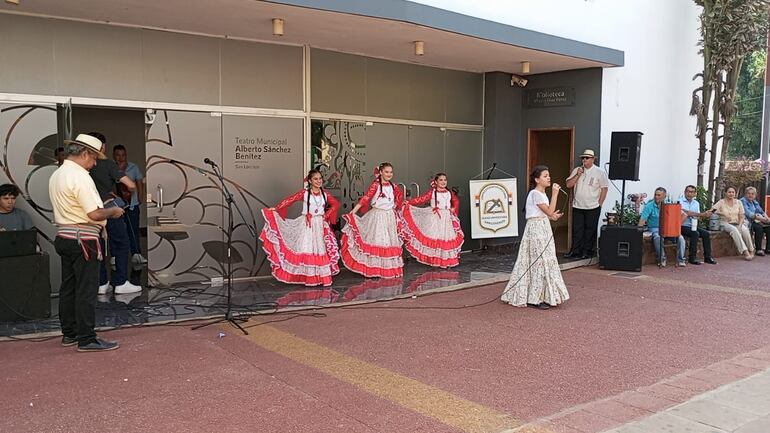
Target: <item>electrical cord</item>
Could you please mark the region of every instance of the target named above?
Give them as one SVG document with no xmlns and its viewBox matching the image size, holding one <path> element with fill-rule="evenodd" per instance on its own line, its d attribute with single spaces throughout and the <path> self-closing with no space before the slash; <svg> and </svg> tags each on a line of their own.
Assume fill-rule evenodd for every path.
<svg viewBox="0 0 770 433">
<path fill-rule="evenodd" d="M 311 310 L 319 310 L 331 308 L 342 309 L 377 309 L 400 310 L 460 310 L 480 307 L 499 301 L 501 297 L 515 288 L 518 284 L 542 258 L 549 248 L 553 248 L 554 232 L 551 228 L 551 234 L 544 248 L 515 282 L 507 283 L 509 287 L 500 294 L 491 299 L 471 305 L 453 306 L 432 306 L 410 307 L 390 306 L 386 307 L 374 306 L 352 306 L 322 305 L 310 307 Z M 315 312 L 310 313 L 282 312 L 277 304 L 263 302 L 245 305 L 239 304 L 231 305 L 237 310 L 238 316 L 262 314 L 291 314 L 290 316 L 278 319 L 261 322 L 243 327 L 247 329 L 273 323 L 285 322 L 300 317 L 325 318 L 327 314 Z M 136 310 L 154 318 L 173 317 L 175 321 L 179 315 L 176 309 L 178 307 L 188 310 L 183 315 L 195 314 L 199 308 L 225 308 L 226 305 L 215 304 L 209 305 L 164 302 L 159 305 L 151 303 L 163 295 L 159 293 L 144 307 L 133 307 L 128 305 L 129 311 Z M 187 323 L 153 323 L 149 322 L 132 324 L 123 324 L 99 332 L 110 332 L 136 326 L 189 326 L 189 321 L 208 320 L 204 318 L 189 318 L 181 320 Z M 196 295 L 206 294 L 205 288 L 192 288 L 181 290 L 170 288 L 164 290 L 173 292 L 177 298 L 189 293 Z M 57 338 L 58 336 L 39 338 L 23 338 L 8 336 L 11 340 L 20 341 L 42 342 Z M 269 303 L 274 311 L 270 313 L 256 313 L 257 307 L 263 307 Z M 155 313 L 148 309 L 168 308 L 172 309 L 174 313 Z M 210 299 L 218 297 L 222 299 L 226 298 L 224 294 L 208 293 Z M 374 300 L 371 304 L 376 304 L 395 301 L 393 299 Z M 558 209 L 562 214 L 566 209 L 567 201 Z"/>
</svg>

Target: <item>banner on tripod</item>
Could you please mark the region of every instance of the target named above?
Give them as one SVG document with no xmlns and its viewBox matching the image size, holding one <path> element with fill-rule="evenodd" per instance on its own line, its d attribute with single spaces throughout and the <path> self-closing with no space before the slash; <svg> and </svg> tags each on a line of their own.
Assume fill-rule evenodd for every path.
<svg viewBox="0 0 770 433">
<path fill-rule="evenodd" d="M 471 216 L 471 237 L 475 239 L 509 237 L 518 236 L 517 197 L 517 178 L 507 178 L 505 179 L 483 180 L 473 180 L 469 182 L 470 195 L 474 200 L 470 208 Z"/>
</svg>

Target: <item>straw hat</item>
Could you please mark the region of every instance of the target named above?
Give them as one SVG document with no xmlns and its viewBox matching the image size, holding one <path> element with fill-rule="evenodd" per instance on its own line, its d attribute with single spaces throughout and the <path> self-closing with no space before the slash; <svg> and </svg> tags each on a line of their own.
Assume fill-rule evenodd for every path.
<svg viewBox="0 0 770 433">
<path fill-rule="evenodd" d="M 98 159 L 105 160 L 108 158 L 102 151 L 103 143 L 97 138 L 87 134 L 79 134 L 75 140 L 64 140 L 64 144 L 76 144 L 84 147 L 97 153 L 98 155 Z"/>
<path fill-rule="evenodd" d="M 587 149 L 583 151 L 584 152 L 580 155 L 581 159 L 582 157 L 586 157 L 595 158 L 595 156 L 594 151 L 590 149 Z"/>
</svg>

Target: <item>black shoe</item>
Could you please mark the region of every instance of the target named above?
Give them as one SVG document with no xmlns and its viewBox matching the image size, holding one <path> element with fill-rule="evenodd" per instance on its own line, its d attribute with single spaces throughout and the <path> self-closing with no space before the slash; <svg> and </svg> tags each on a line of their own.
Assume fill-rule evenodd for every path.
<svg viewBox="0 0 770 433">
<path fill-rule="evenodd" d="M 567 259 L 576 258 L 580 256 L 580 254 L 571 252 L 567 253 L 562 256 Z"/>
<path fill-rule="evenodd" d="M 710 258 L 705 258 L 704 261 L 705 263 L 715 265 L 717 264 L 717 261 L 712 258 L 708 257 Z"/>
<path fill-rule="evenodd" d="M 541 304 L 537 305 L 537 308 L 541 310 L 546 310 L 550 309 L 550 305 L 546 303 L 539 303 Z"/>
<path fill-rule="evenodd" d="M 703 263 L 696 259 L 692 259 L 688 261 L 689 264 L 694 265 L 703 265 L 701 264 Z"/>
<path fill-rule="evenodd" d="M 69 347 L 74 345 L 77 344 L 77 338 L 65 336 L 63 336 L 61 341 L 61 345 L 64 347 Z"/>
<path fill-rule="evenodd" d="M 96 337 L 93 341 L 87 344 L 78 346 L 77 351 L 82 352 L 93 352 L 114 350 L 118 348 L 119 344 L 116 342 L 111 342 L 107 341 L 97 338 Z"/>
<path fill-rule="evenodd" d="M 770 255 L 770 249 L 766 249 L 764 250 L 765 254 Z"/>
</svg>

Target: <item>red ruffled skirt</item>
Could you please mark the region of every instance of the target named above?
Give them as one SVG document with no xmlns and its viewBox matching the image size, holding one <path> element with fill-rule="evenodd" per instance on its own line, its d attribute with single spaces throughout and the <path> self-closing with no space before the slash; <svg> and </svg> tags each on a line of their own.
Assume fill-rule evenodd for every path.
<svg viewBox="0 0 770 433">
<path fill-rule="evenodd" d="M 366 277 L 396 278 L 403 276 L 402 242 L 398 234 L 397 220 L 396 213 L 392 210 L 384 210 L 372 208 L 362 218 L 357 215 L 345 214 L 343 218 L 347 224 L 342 228 L 341 255 L 342 261 L 347 268 Z"/>
<path fill-rule="evenodd" d="M 434 212 L 433 208 L 423 208 L 406 205 L 399 220 L 399 232 L 410 254 L 419 262 L 431 266 L 443 268 L 453 267 L 459 265 L 459 255 L 464 239 L 464 234 L 461 228 L 459 219 L 446 209 L 441 209 Z"/>
<path fill-rule="evenodd" d="M 264 208 L 262 212 L 265 222 L 259 238 L 270 262 L 272 275 L 281 282 L 292 284 L 303 284 L 307 286 L 328 286 L 332 284 L 332 276 L 339 272 L 339 250 L 332 229 L 321 215 L 311 217 L 309 226 L 304 215 L 294 219 L 284 219 L 276 212 Z"/>
</svg>

